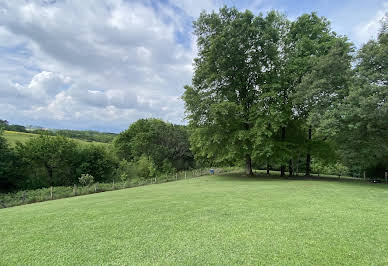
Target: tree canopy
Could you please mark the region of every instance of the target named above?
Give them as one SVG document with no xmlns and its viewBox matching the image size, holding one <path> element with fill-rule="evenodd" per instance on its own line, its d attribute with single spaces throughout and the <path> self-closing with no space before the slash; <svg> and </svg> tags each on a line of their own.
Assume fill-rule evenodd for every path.
<svg viewBox="0 0 388 266">
<path fill-rule="evenodd" d="M 283 15 L 274 11 L 256 16 L 249 11 L 241 12 L 234 8 L 223 7 L 216 13 L 202 13 L 194 23 L 194 33 L 197 38 L 198 56 L 194 61 L 194 74 L 191 86 L 185 86 L 184 100 L 191 133 L 191 145 L 197 159 L 211 160 L 215 163 L 237 163 L 245 161 L 247 175 L 252 173 L 252 162 L 263 161 L 280 164 L 283 175 L 287 162 L 292 173 L 294 159 L 302 154 L 307 156 L 306 163 L 306 171 L 309 175 L 310 155 L 314 147 L 323 147 L 325 137 L 312 141 L 313 128 L 319 125 L 322 115 L 342 101 L 347 94 L 350 82 L 352 45 L 345 37 L 339 36 L 331 30 L 329 22 L 323 17 L 318 17 L 315 13 L 302 15 L 292 22 Z"/>
<path fill-rule="evenodd" d="M 118 135 L 114 141 L 114 146 L 119 157 L 128 161 L 146 160 L 141 156 L 145 156 L 155 164 L 160 171 L 168 165 L 179 170 L 190 168 L 194 165 L 193 156 L 190 150 L 190 146 L 188 138 L 188 133 L 184 126 L 170 124 L 158 119 L 141 119 L 131 124 L 129 128 Z"/>
</svg>

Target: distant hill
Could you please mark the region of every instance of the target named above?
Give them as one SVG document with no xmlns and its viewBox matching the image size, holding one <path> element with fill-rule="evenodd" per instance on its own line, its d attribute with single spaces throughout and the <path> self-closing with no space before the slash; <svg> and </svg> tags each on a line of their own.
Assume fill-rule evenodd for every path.
<svg viewBox="0 0 388 266">
<path fill-rule="evenodd" d="M 0 128 L 7 131 L 12 132 L 26 133 L 27 135 L 21 134 L 10 133 L 8 134 L 11 139 L 11 143 L 13 139 L 27 139 L 32 135 L 28 135 L 30 133 L 32 134 L 40 134 L 42 133 L 54 136 L 58 135 L 67 137 L 82 140 L 88 142 L 97 142 L 110 143 L 114 139 L 117 134 L 113 133 L 101 132 L 90 130 L 79 130 L 57 129 L 49 129 L 38 126 L 27 126 L 27 127 L 20 125 L 11 124 L 6 120 L 0 120 Z"/>
<path fill-rule="evenodd" d="M 38 134 L 43 133 L 51 135 L 58 135 L 67 137 L 77 139 L 83 140 L 89 142 L 97 142 L 110 143 L 114 139 L 117 134 L 113 133 L 108 133 L 89 130 L 75 130 L 55 129 L 37 129 L 39 130 L 34 130 L 30 132 L 33 133 Z"/>
<path fill-rule="evenodd" d="M 5 130 L 3 134 L 4 136 L 7 140 L 12 146 L 16 145 L 17 142 L 19 142 L 23 143 L 27 141 L 31 138 L 34 137 L 38 136 L 40 135 L 32 132 L 21 132 L 11 131 Z M 77 138 L 75 137 L 70 137 L 73 139 L 78 142 L 83 143 L 92 143 L 107 144 L 107 142 L 95 141 L 86 140 Z M 52 134 L 55 135 L 57 134 Z"/>
</svg>

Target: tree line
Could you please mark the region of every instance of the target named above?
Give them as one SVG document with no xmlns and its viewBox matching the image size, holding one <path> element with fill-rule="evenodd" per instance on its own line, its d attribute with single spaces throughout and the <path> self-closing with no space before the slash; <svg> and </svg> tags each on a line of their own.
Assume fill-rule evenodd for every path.
<svg viewBox="0 0 388 266">
<path fill-rule="evenodd" d="M 117 134 L 113 133 L 101 132 L 90 130 L 75 130 L 61 129 L 57 130 L 53 129 L 47 129 L 37 128 L 32 130 L 28 130 L 25 126 L 15 124 L 11 124 L 6 120 L 0 119 L 0 127 L 4 130 L 19 132 L 28 133 L 28 132 L 38 134 L 44 134 L 54 136 L 62 136 L 70 138 L 78 139 L 90 142 L 102 142 L 107 143 L 112 142 Z"/>
<path fill-rule="evenodd" d="M 14 147 L 8 144 L 0 129 L 0 190 L 5 191 L 40 188 L 51 186 L 69 186 L 79 183 L 86 176 L 91 176 L 95 182 L 125 181 L 133 178 L 144 179 L 156 177 L 163 174 L 171 174 L 177 171 L 194 168 L 194 159 L 189 147 L 188 133 L 185 126 L 174 125 L 157 119 L 141 119 L 134 123 L 126 130 L 119 134 L 111 144 L 97 143 L 81 143 L 67 137 L 57 135 L 53 136 L 44 133 L 23 143 L 19 143 Z"/>
<path fill-rule="evenodd" d="M 189 123 L 191 145 L 197 161 L 210 161 L 216 164 L 245 164 L 246 174 L 253 175 L 253 166 L 280 170 L 283 177 L 287 170 L 291 176 L 299 166 L 309 176 L 312 166 L 318 172 L 330 169 L 355 175 L 368 170 L 370 175 L 381 175 L 388 167 L 388 96 L 387 79 L 388 41 L 387 16 L 383 19 L 381 28 L 376 40 L 371 40 L 357 50 L 347 37 L 339 35 L 332 30 L 328 20 L 314 13 L 302 15 L 292 22 L 284 15 L 274 11 L 256 16 L 251 12 L 224 7 L 217 12 L 207 13 L 203 11 L 194 24 L 194 32 L 197 41 L 198 55 L 194 61 L 194 73 L 191 85 L 186 85 L 183 98 Z"/>
<path fill-rule="evenodd" d="M 0 128 L 4 130 L 6 130 L 18 132 L 27 132 L 25 126 L 14 124 L 9 124 L 8 120 L 6 120 L 0 119 Z"/>
</svg>

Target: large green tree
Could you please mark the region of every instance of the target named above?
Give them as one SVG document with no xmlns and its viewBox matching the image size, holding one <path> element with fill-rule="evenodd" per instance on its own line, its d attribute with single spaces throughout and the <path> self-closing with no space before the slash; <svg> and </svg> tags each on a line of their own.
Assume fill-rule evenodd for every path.
<svg viewBox="0 0 388 266">
<path fill-rule="evenodd" d="M 93 176 L 95 181 L 99 182 L 103 182 L 110 181 L 114 174 L 115 170 L 119 167 L 119 163 L 115 155 L 111 150 L 110 146 L 98 144 L 83 144 L 78 146 L 77 152 L 76 171 L 77 178 L 83 174 L 89 174 Z"/>
<path fill-rule="evenodd" d="M 276 60 L 279 60 L 279 53 L 282 29 L 285 19 L 275 12 L 270 12 L 265 18 L 261 15 L 255 16 L 249 11 L 241 12 L 234 8 L 220 8 L 218 13 L 202 13 L 194 25 L 194 32 L 197 38 L 198 56 L 194 61 L 195 71 L 192 82 L 192 86 L 186 86 L 183 97 L 186 107 L 186 112 L 192 132 L 191 137 L 192 148 L 197 158 L 208 159 L 216 163 L 233 163 L 245 161 L 247 175 L 252 175 L 252 156 L 261 156 L 265 153 L 256 153 L 254 147 L 262 144 L 261 139 L 276 128 L 278 121 L 272 121 L 272 116 L 279 114 L 273 109 L 274 102 L 272 98 L 277 97 L 275 82 L 276 70 Z M 271 126 L 267 121 L 271 119 Z"/>
<path fill-rule="evenodd" d="M 13 150 L 9 145 L 3 135 L 3 132 L 1 128 L 0 131 L 0 190 L 8 190 L 13 189 L 16 187 L 17 183 L 16 176 L 15 161 L 16 157 L 14 152 Z"/>
<path fill-rule="evenodd" d="M 338 107 L 327 114 L 325 127 L 328 135 L 332 134 L 339 148 L 340 154 L 346 164 L 351 168 L 358 166 L 359 170 L 378 167 L 387 170 L 388 160 L 388 53 L 388 32 L 386 24 L 383 24 L 377 40 L 371 40 L 367 43 L 358 51 L 356 61 L 354 78 L 349 93 Z"/>
<path fill-rule="evenodd" d="M 279 164 L 283 176 L 288 162 L 291 175 L 293 171 L 294 159 L 302 154 L 306 155 L 306 171 L 309 176 L 312 147 L 318 147 L 317 142 L 311 141 L 312 127 L 316 125 L 318 115 L 333 105 L 334 98 L 343 98 L 347 87 L 349 77 L 351 44 L 344 38 L 336 35 L 330 28 L 329 22 L 323 17 L 318 17 L 315 13 L 302 15 L 293 22 L 288 21 L 284 16 L 273 11 L 264 16 L 255 16 L 249 11 L 241 12 L 233 8 L 224 7 L 217 13 L 203 13 L 194 24 L 198 47 L 198 56 L 195 60 L 195 71 L 191 86 L 186 86 L 183 98 L 186 104 L 186 110 L 192 133 L 191 138 L 193 150 L 197 157 L 214 158 L 214 162 L 229 162 L 245 160 L 247 174 L 252 174 L 251 160 L 258 160 Z M 309 132 L 303 135 L 302 131 Z"/>
<path fill-rule="evenodd" d="M 188 137 L 188 133 L 185 126 L 175 125 L 165 122 L 159 119 L 141 119 L 131 124 L 129 128 L 118 135 L 114 141 L 114 146 L 119 157 L 128 161 L 137 161 L 143 156 L 145 156 L 153 161 L 161 171 L 163 165 L 170 164 L 175 168 L 179 170 L 190 168 L 194 165 L 193 156 L 190 150 L 190 146 Z"/>
<path fill-rule="evenodd" d="M 284 76 L 287 81 L 290 103 L 292 107 L 292 118 L 300 121 L 306 133 L 306 139 L 304 143 L 304 151 L 306 155 L 306 175 L 310 175 L 311 153 L 319 154 L 312 149 L 315 147 L 319 149 L 326 145 L 324 136 L 322 137 L 317 129 L 320 123 L 322 114 L 331 108 L 335 108 L 336 104 L 344 98 L 347 92 L 351 75 L 351 60 L 352 44 L 344 37 L 338 36 L 335 32 L 331 30 L 329 21 L 325 17 L 320 17 L 315 13 L 301 15 L 291 24 L 290 31 L 287 39 L 291 48 L 286 56 L 287 58 Z M 315 140 L 312 140 L 312 134 L 315 134 Z"/>
<path fill-rule="evenodd" d="M 24 163 L 24 167 L 25 175 L 38 180 L 32 180 L 35 184 L 44 186 L 61 185 L 71 185 L 76 177 L 76 164 L 78 157 L 77 144 L 72 140 L 64 137 L 56 136 L 40 135 L 40 136 L 32 138 L 25 143 L 18 143 L 16 149 L 18 156 Z"/>
</svg>

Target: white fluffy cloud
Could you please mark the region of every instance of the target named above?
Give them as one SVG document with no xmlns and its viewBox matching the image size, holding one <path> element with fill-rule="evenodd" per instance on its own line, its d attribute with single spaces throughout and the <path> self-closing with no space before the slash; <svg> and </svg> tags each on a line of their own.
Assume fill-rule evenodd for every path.
<svg viewBox="0 0 388 266">
<path fill-rule="evenodd" d="M 51 72 L 43 71 L 40 73 L 35 75 L 27 86 L 24 86 L 17 83 L 14 86 L 17 92 L 22 96 L 30 98 L 40 102 L 44 102 L 48 101 L 49 103 L 51 97 L 53 97 L 65 89 L 68 84 L 70 84 L 70 78 L 59 75 Z"/>
<path fill-rule="evenodd" d="M 14 116 L 24 118 L 17 121 L 32 119 L 31 123 L 49 122 L 48 126 L 116 130 L 124 129 L 132 122 L 141 117 L 159 117 L 177 123 L 182 123 L 183 115 L 183 104 L 179 97 L 183 91 L 183 85 L 191 81 L 192 69 L 193 47 L 190 40 L 179 39 L 177 32 L 182 31 L 176 18 L 170 16 L 175 14 L 164 5 L 164 12 L 158 12 L 150 3 L 118 0 L 102 1 L 73 1 L 11 1 L 0 4 L 0 39 L 11 38 L 16 43 L 10 43 L 3 47 L 11 58 L 0 60 L 0 68 L 6 68 L 3 74 L 7 81 L 0 87 L 4 97 L 0 99 L 3 107 L 0 111 L 0 116 L 6 118 L 10 108 L 17 110 Z M 17 55 L 24 50 L 25 55 Z"/>
<path fill-rule="evenodd" d="M 357 25 L 354 29 L 354 34 L 357 42 L 362 43 L 366 43 L 369 39 L 374 38 L 376 37 L 379 30 L 381 26 L 381 21 L 385 15 L 386 14 L 388 13 L 388 2 L 384 2 L 381 9 L 377 11 L 377 13 L 372 18 L 367 21 L 362 22 Z"/>
</svg>

